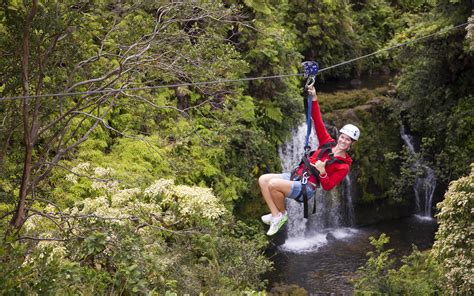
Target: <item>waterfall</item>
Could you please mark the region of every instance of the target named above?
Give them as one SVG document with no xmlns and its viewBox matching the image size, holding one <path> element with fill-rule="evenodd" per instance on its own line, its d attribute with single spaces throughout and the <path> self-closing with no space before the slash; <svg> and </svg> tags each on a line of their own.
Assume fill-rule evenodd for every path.
<svg viewBox="0 0 474 296">
<path fill-rule="evenodd" d="M 353 227 L 351 226 L 355 226 L 355 214 L 352 199 L 352 183 L 350 174 L 348 174 L 345 178 L 344 180 L 343 195 L 345 198 L 345 216 L 347 219 L 347 225 Z"/>
<path fill-rule="evenodd" d="M 303 219 L 303 204 L 287 198 L 286 205 L 289 216 L 287 228 L 288 238 L 280 248 L 286 251 L 301 253 L 315 251 L 320 247 L 328 243 L 328 239 L 341 239 L 349 236 L 356 232 L 356 230 L 347 226 L 354 226 L 354 211 L 352 203 L 350 174 L 344 180 L 342 186 L 330 191 L 325 191 L 319 188 L 316 191 L 315 197 L 309 201 L 309 215 L 308 219 Z M 304 152 L 304 148 L 306 132 L 306 123 L 302 123 L 298 128 L 293 131 L 292 138 L 278 149 L 284 172 L 288 172 L 298 165 Z M 309 142 L 313 150 L 317 148 L 318 144 L 317 138 L 312 133 Z M 316 213 L 312 215 L 313 202 L 316 202 Z"/>
<path fill-rule="evenodd" d="M 415 194 L 416 202 L 416 213 L 419 217 L 426 218 L 432 218 L 432 205 L 433 197 L 436 186 L 436 179 L 434 171 L 429 167 L 423 163 L 415 149 L 414 142 L 412 136 L 407 134 L 404 126 L 402 123 L 400 130 L 401 137 L 406 145 L 409 152 L 416 160 L 412 168 L 415 173 L 422 172 L 421 176 L 417 174 L 413 188 Z"/>
</svg>

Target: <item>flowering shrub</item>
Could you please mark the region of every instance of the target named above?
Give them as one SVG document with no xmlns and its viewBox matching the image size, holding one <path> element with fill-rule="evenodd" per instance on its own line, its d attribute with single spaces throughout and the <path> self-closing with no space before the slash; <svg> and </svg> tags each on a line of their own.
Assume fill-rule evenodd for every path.
<svg viewBox="0 0 474 296">
<path fill-rule="evenodd" d="M 0 273 L 5 280 L 0 288 L 13 294 L 23 291 L 35 294 L 71 294 L 83 292 L 89 294 L 113 294 L 118 291 L 122 294 L 163 294 L 169 292 L 193 294 L 200 291 L 216 294 L 227 294 L 250 288 L 257 289 L 263 288 L 260 277 L 271 265 L 260 250 L 263 246 L 263 236 L 252 233 L 252 228 L 240 222 L 235 223 L 222 204 L 209 188 L 176 185 L 171 179 L 159 179 L 146 189 L 132 188 L 122 188 L 117 182 L 109 181 L 114 172 L 105 168 L 94 168 L 89 164 L 82 164 L 73 169 L 67 180 L 72 185 L 82 183 L 84 190 L 96 193 L 63 210 L 52 205 L 37 210 L 24 224 L 24 237 L 37 238 L 25 259 L 16 258 L 21 268 L 14 273 L 9 268 Z M 24 280 L 21 284 L 9 279 L 21 273 Z M 87 173 L 94 177 L 93 181 L 88 183 L 82 180 Z M 241 239 L 244 233 L 254 235 L 253 239 Z"/>
<path fill-rule="evenodd" d="M 474 291 L 473 255 L 474 243 L 474 181 L 474 162 L 471 166 L 471 172 L 469 176 L 463 177 L 451 183 L 443 201 L 437 205 L 439 212 L 437 216 L 440 225 L 436 235 L 436 241 L 433 247 L 433 253 L 444 268 L 447 287 L 451 295 L 467 295 Z"/>
<path fill-rule="evenodd" d="M 190 217 L 198 215 L 210 220 L 214 220 L 222 216 L 225 212 L 225 208 L 219 201 L 210 188 L 206 188 L 193 186 L 194 187 L 183 185 L 174 185 L 174 181 L 170 180 L 160 179 L 144 191 L 145 196 L 151 197 L 162 196 L 162 203 L 164 207 L 173 207 L 175 204 L 179 214 L 185 217 Z"/>
</svg>

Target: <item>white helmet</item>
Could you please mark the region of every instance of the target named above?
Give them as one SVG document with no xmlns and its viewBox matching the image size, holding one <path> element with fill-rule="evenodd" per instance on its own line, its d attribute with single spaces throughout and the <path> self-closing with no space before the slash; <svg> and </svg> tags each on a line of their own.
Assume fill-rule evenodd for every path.
<svg viewBox="0 0 474 296">
<path fill-rule="evenodd" d="M 360 130 L 354 125 L 350 124 L 346 124 L 340 129 L 340 133 L 342 133 L 348 136 L 354 140 L 357 141 L 359 138 L 360 134 Z"/>
</svg>

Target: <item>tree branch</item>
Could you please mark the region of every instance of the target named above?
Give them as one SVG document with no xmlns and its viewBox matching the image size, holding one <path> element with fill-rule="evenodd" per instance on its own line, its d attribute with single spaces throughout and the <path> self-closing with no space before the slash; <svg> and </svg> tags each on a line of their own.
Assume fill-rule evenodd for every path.
<svg viewBox="0 0 474 296">
<path fill-rule="evenodd" d="M 40 241 L 59 241 L 63 242 L 67 241 L 66 239 L 52 238 L 43 238 L 27 236 L 23 236 L 18 238 L 17 241 L 27 240 Z"/>
<path fill-rule="evenodd" d="M 38 211 L 32 208 L 31 208 L 28 210 L 34 213 L 34 214 L 28 216 L 25 220 L 25 221 L 29 218 L 30 218 L 35 215 L 38 215 L 43 217 L 46 218 L 52 222 L 64 233 L 65 233 L 64 229 L 52 216 L 47 213 Z"/>
<path fill-rule="evenodd" d="M 0 220 L 2 220 L 15 212 L 16 211 L 11 211 L 4 213 L 0 218 Z"/>
</svg>

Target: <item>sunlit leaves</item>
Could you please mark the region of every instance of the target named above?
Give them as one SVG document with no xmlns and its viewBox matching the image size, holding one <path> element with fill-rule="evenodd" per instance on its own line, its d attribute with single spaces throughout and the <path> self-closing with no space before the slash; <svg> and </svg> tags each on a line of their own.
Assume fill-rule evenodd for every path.
<svg viewBox="0 0 474 296">
<path fill-rule="evenodd" d="M 249 0 L 244 0 L 244 3 L 249 7 L 250 7 L 256 11 L 265 14 L 270 14 L 271 12 L 271 10 L 266 2 L 268 1 Z"/>
<path fill-rule="evenodd" d="M 403 265 L 397 270 L 395 268 L 395 261 L 392 257 L 393 249 L 384 250 L 384 246 L 389 242 L 389 238 L 383 232 L 378 239 L 370 236 L 370 243 L 375 247 L 375 251 L 367 252 L 368 260 L 357 272 L 358 276 L 354 281 L 355 284 L 354 289 L 355 295 L 432 295 L 443 294 L 444 289 L 441 278 L 442 270 L 440 266 L 429 252 L 422 253 L 414 246 L 411 254 L 402 258 Z"/>
<path fill-rule="evenodd" d="M 433 247 L 433 252 L 440 263 L 445 269 L 445 276 L 450 294 L 468 294 L 472 290 L 474 285 L 471 272 L 473 264 L 473 256 L 472 251 L 474 247 L 473 235 L 474 237 L 473 220 L 474 198 L 474 165 L 471 163 L 471 173 L 467 176 L 461 178 L 451 183 L 443 201 L 437 205 L 439 212 L 437 215 L 440 226 L 436 236 L 436 241 Z"/>
<path fill-rule="evenodd" d="M 236 114 L 239 119 L 240 120 L 251 123 L 255 121 L 255 106 L 251 97 L 247 96 L 242 96 L 237 100 L 235 108 L 230 112 L 232 112 Z"/>
<path fill-rule="evenodd" d="M 47 284 L 52 291 L 63 291 L 53 282 L 64 283 L 70 292 L 88 285 L 99 294 L 117 290 L 138 293 L 153 290 L 163 293 L 169 289 L 186 293 L 194 291 L 223 291 L 227 294 L 250 287 L 261 288 L 259 275 L 266 271 L 270 264 L 258 250 L 263 241 L 240 240 L 244 224 L 233 224 L 231 217 L 209 187 L 175 185 L 173 179 L 159 179 L 146 189 L 124 187 L 118 184 L 95 180 L 103 183 L 102 191 L 91 193 L 89 198 L 77 202 L 72 206 L 61 210 L 51 206 L 45 208 L 42 213 L 29 219 L 25 226 L 25 233 L 55 240 L 41 242 L 28 254 L 26 266 L 33 266 L 35 270 L 45 270 L 45 273 L 29 273 L 21 267 L 17 273 L 23 274 L 26 291 L 38 291 L 33 282 L 38 280 Z M 93 167 L 87 163 L 82 163 L 72 170 L 76 174 L 84 174 L 93 171 L 96 177 L 106 178 L 115 175 L 111 169 L 102 167 Z M 85 271 L 98 277 L 93 280 L 85 276 Z M 9 284 L 14 274 L 8 273 L 5 278 Z M 47 217 L 61 217 L 56 224 Z M 246 226 L 245 234 L 255 231 Z M 1 252 L 4 245 L 0 244 Z"/>
</svg>

